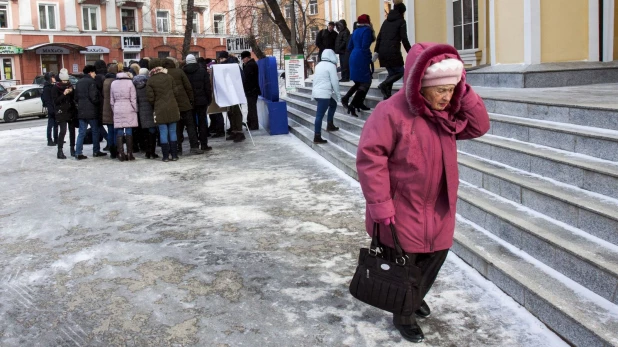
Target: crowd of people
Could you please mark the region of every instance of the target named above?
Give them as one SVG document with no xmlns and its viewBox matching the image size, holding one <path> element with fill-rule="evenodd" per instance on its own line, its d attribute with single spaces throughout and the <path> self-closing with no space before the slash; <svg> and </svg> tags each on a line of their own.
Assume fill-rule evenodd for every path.
<svg viewBox="0 0 618 347">
<path fill-rule="evenodd" d="M 374 71 L 373 63 L 379 59 L 380 65 L 387 70 L 388 76 L 378 87 L 385 101 L 391 97 L 393 84 L 403 77 L 404 69 L 404 63 L 401 48 L 402 43 L 407 52 L 411 48 L 407 35 L 407 27 L 404 17 L 406 7 L 402 0 L 395 0 L 394 5 L 381 27 L 377 37 L 369 15 L 364 14 L 359 16 L 354 24 L 352 33 L 348 30 L 346 21 L 341 19 L 338 23 L 330 22 L 327 27 L 319 32 L 316 37 L 316 45 L 319 50 L 318 54 L 320 63 L 316 66 L 313 81 L 312 97 L 316 100 L 318 105 L 316 115 L 314 143 L 319 144 L 328 143 L 321 136 L 321 127 L 323 118 L 326 113 L 328 122 L 327 131 L 338 131 L 333 122 L 334 113 L 339 102 L 347 109 L 347 114 L 358 118 L 357 112 L 371 110 L 365 103 L 365 98 L 370 89 Z M 342 98 L 340 94 L 339 82 L 349 82 L 351 79 L 354 84 Z M 341 80 L 337 75 L 337 57 L 337 53 L 341 72 Z M 371 53 L 371 45 L 375 42 L 374 53 Z"/>
<path fill-rule="evenodd" d="M 183 62 L 172 58 L 144 58 L 139 61 L 131 61 L 127 67 L 122 63 L 108 63 L 100 59 L 93 65 L 86 65 L 83 70 L 84 75 L 74 87 L 69 81 L 69 75 L 67 69 L 61 69 L 58 75 L 46 73 L 41 99 L 49 117 L 47 132 L 48 146 L 57 146 L 57 159 L 67 159 L 63 150 L 67 129 L 69 133 L 70 155 L 78 160 L 88 159 L 83 153 L 84 143 L 93 143 L 93 157 L 105 157 L 109 154 L 111 158 L 126 161 L 135 160 L 134 152 L 144 152 L 147 159 L 156 159 L 160 157 L 156 152 L 157 145 L 161 147 L 162 161 L 177 161 L 182 153 L 185 128 L 188 138 L 190 153 L 198 155 L 213 149 L 208 144 L 208 138 L 224 137 L 236 143 L 244 141 L 242 113 L 240 105 L 220 107 L 214 99 L 212 69 L 214 64 L 240 64 L 239 60 L 227 52 L 221 52 L 217 61 L 188 54 Z M 258 80 L 258 67 L 250 52 L 241 52 L 242 63 L 241 74 L 248 107 L 247 126 L 249 130 L 258 130 L 257 99 L 261 93 Z M 225 130 L 223 112 L 227 112 L 231 127 Z M 101 150 L 100 143 L 104 139 L 107 146 Z"/>
</svg>

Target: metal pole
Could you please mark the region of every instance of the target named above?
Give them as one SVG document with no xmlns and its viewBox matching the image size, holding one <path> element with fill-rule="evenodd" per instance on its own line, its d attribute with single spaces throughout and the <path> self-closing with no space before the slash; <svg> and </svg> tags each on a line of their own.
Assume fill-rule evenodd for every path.
<svg viewBox="0 0 618 347">
<path fill-rule="evenodd" d="M 291 0 L 291 40 L 292 44 L 291 49 L 291 53 L 292 55 L 296 55 L 298 54 L 297 50 L 296 39 L 296 23 L 295 4 L 295 0 Z"/>
</svg>

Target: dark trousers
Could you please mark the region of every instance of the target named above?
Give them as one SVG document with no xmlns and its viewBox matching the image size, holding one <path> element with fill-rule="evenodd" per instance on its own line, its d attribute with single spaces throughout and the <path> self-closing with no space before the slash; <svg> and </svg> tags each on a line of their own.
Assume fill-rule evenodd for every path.
<svg viewBox="0 0 618 347">
<path fill-rule="evenodd" d="M 210 123 L 209 132 L 216 134 L 221 134 L 225 132 L 225 128 L 223 114 L 221 113 L 215 113 L 209 115 L 210 119 Z"/>
<path fill-rule="evenodd" d="M 405 266 L 412 266 L 417 267 L 420 271 L 421 277 L 416 281 L 418 284 L 418 292 L 416 297 L 418 300 L 414 304 L 413 311 L 416 311 L 421 305 L 422 301 L 433 285 L 441 268 L 445 261 L 449 251 L 448 249 L 429 253 L 409 254 L 411 261 Z M 393 323 L 400 325 L 412 325 L 415 321 L 415 315 L 408 316 L 404 316 L 393 314 Z M 385 255 L 391 254 L 391 256 L 395 254 L 394 250 L 384 246 L 385 251 Z"/>
<path fill-rule="evenodd" d="M 343 54 L 339 54 L 340 63 L 341 69 L 341 79 L 344 80 L 348 80 L 350 79 L 349 60 L 349 56 L 350 54 L 351 53 L 347 52 Z"/>
<path fill-rule="evenodd" d="M 61 149 L 63 148 L 64 139 L 68 128 L 70 140 L 70 146 L 73 147 L 75 146 L 75 128 L 72 123 L 73 122 L 62 121 L 58 123 L 59 130 L 58 141 L 58 148 Z"/>
<path fill-rule="evenodd" d="M 234 105 L 229 107 L 227 112 L 229 121 L 230 121 L 230 128 L 232 132 L 237 133 L 241 133 L 243 132 L 242 127 L 242 113 L 240 107 L 240 105 Z"/>
<path fill-rule="evenodd" d="M 55 113 L 53 112 L 49 112 L 48 114 L 47 135 L 47 140 L 57 142 L 58 138 L 58 126 L 55 119 Z"/>
<path fill-rule="evenodd" d="M 194 106 L 194 112 L 197 116 L 198 127 L 199 131 L 199 140 L 202 147 L 207 146 L 208 142 L 208 130 L 207 113 L 206 115 L 208 105 L 201 106 Z"/>
<path fill-rule="evenodd" d="M 247 125 L 250 130 L 258 130 L 259 128 L 259 124 L 257 108 L 257 104 L 258 96 L 247 96 L 247 104 L 248 108 L 247 121 Z"/>
<path fill-rule="evenodd" d="M 183 132 L 185 127 L 186 127 L 189 139 L 190 148 L 199 148 L 199 143 L 197 135 L 197 132 L 193 110 L 186 111 L 180 112 L 180 119 L 177 123 L 176 132 L 177 133 L 178 145 L 181 145 L 184 140 Z"/>
</svg>

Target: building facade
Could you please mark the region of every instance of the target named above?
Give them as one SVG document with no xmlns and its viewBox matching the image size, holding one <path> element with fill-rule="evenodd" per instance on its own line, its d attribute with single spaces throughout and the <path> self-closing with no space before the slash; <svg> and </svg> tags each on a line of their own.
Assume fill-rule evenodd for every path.
<svg viewBox="0 0 618 347">
<path fill-rule="evenodd" d="M 111 0 L 34 0 L 6 1 L 0 0 L 0 58 L 2 83 L 6 85 L 31 83 L 35 77 L 49 71 L 57 72 L 62 68 L 68 69 L 70 73 L 80 73 L 85 65 L 102 58 L 105 62 L 138 60 L 144 57 L 165 57 L 170 56 L 180 58 L 186 20 L 186 0 L 139 0 L 133 1 Z M 195 55 L 205 57 L 215 57 L 217 51 L 226 50 L 226 37 L 235 34 L 236 27 L 226 17 L 235 4 L 235 0 L 213 1 L 212 8 L 208 0 L 195 0 L 195 15 L 193 23 L 193 35 L 190 50 Z"/>
<path fill-rule="evenodd" d="M 507 64 L 532 64 L 577 61 L 614 61 L 618 55 L 618 27 L 615 19 L 618 13 L 614 0 L 403 0 L 407 7 L 406 17 L 410 42 L 435 42 L 448 43 L 455 46 L 468 66 Z M 344 11 L 351 23 L 359 15 L 365 13 L 370 15 L 376 30 L 383 21 L 392 1 L 384 0 L 351 0 L 346 2 Z"/>
</svg>

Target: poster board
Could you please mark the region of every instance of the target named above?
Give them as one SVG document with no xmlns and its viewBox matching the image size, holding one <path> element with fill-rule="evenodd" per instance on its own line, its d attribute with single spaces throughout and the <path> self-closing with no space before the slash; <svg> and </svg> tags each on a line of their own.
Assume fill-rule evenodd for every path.
<svg viewBox="0 0 618 347">
<path fill-rule="evenodd" d="M 305 60 L 303 55 L 285 55 L 285 76 L 286 88 L 288 91 L 292 91 L 296 89 L 305 87 L 305 73 L 304 64 Z"/>
</svg>

